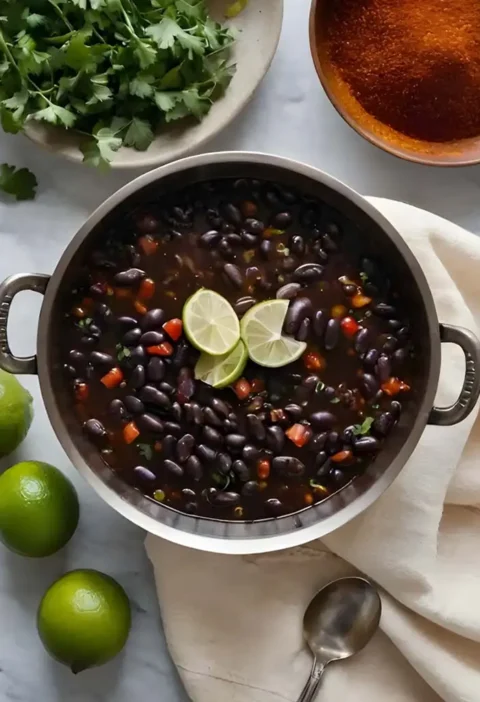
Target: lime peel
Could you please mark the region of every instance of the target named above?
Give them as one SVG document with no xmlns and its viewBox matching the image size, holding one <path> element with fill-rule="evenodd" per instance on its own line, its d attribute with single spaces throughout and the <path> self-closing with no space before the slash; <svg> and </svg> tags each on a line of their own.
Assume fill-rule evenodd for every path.
<svg viewBox="0 0 480 702">
<path fill-rule="evenodd" d="M 195 378 L 204 382 L 215 388 L 222 388 L 231 384 L 241 376 L 248 360 L 248 353 L 244 343 L 241 339 L 232 351 L 222 356 L 214 356 L 204 353 L 201 355 L 195 367 Z"/>
</svg>

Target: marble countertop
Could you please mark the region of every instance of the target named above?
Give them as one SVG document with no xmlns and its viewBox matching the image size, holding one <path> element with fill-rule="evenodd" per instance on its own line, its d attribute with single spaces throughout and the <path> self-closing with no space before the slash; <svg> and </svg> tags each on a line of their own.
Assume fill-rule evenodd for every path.
<svg viewBox="0 0 480 702">
<path fill-rule="evenodd" d="M 135 699 L 181 702 L 187 700 L 165 646 L 150 567 L 143 548 L 144 533 L 108 508 L 78 476 L 64 454 L 47 420 L 35 377 L 26 377 L 22 381 L 34 395 L 36 414 L 31 431 L 19 450 L 4 462 L 4 467 L 22 459 L 39 459 L 55 464 L 73 479 L 80 496 L 82 512 L 79 529 L 66 549 L 52 557 L 38 562 L 16 556 L 0 546 L 0 701 L 5 702 L 130 702 Z M 309 54 L 307 27 L 309 0 L 285 0 L 285 19 L 280 45 L 272 67 L 248 108 L 233 124 L 206 147 L 210 150 L 255 150 L 280 154 L 310 163 L 341 179 L 360 192 L 405 201 L 441 215 L 479 234 L 480 230 L 480 168 L 435 169 L 402 162 L 368 144 L 347 127 L 328 102 L 318 82 Z M 52 272 L 65 246 L 89 213 L 118 187 L 138 174 L 131 171 L 104 175 L 64 161 L 36 147 L 23 138 L 0 135 L 1 161 L 28 167 L 37 174 L 39 185 L 38 197 L 33 203 L 0 204 L 0 279 L 20 271 Z M 131 598 L 134 616 L 132 633 L 124 653 L 109 665 L 74 676 L 46 655 L 36 634 L 35 615 L 39 600 L 49 584 L 67 570 L 79 567 L 90 567 L 106 571 L 121 582 Z M 36 325 L 41 298 L 32 293 L 22 293 L 13 304 L 9 331 L 15 353 L 29 355 L 35 347 Z"/>
</svg>

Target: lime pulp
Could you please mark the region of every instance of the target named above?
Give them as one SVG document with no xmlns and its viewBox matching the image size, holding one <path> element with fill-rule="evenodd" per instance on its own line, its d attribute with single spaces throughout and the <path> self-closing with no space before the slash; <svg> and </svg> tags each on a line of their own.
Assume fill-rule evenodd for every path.
<svg viewBox="0 0 480 702">
<path fill-rule="evenodd" d="M 214 356 L 204 353 L 201 355 L 195 367 L 195 378 L 204 382 L 215 388 L 222 388 L 231 384 L 241 376 L 248 360 L 248 352 L 242 340 L 240 340 L 231 352 L 221 356 Z"/>
<path fill-rule="evenodd" d="M 234 310 L 228 301 L 216 292 L 206 289 L 201 289 L 188 299 L 183 308 L 183 322 L 185 334 L 192 345 L 204 353 L 214 356 L 223 356 L 233 350 L 240 338 L 240 326 L 238 318 Z"/>
</svg>

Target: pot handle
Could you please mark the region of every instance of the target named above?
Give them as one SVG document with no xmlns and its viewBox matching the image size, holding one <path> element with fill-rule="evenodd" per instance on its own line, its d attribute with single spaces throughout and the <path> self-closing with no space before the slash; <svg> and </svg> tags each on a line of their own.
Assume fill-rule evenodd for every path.
<svg viewBox="0 0 480 702">
<path fill-rule="evenodd" d="M 7 327 L 10 309 L 11 304 L 16 294 L 24 290 L 28 290 L 44 294 L 50 279 L 50 275 L 25 273 L 13 275 L 4 280 L 0 285 L 0 368 L 12 374 L 37 374 L 37 360 L 36 356 L 24 357 L 17 357 L 13 355 L 9 347 Z"/>
<path fill-rule="evenodd" d="M 445 324 L 440 324 L 440 338 L 442 343 L 454 343 L 461 347 L 465 355 L 466 368 L 464 381 L 458 400 L 448 408 L 433 408 L 428 419 L 428 424 L 443 426 L 448 426 L 456 424 L 465 419 L 473 409 L 480 395 L 480 340 L 471 332 L 466 329 Z"/>
</svg>

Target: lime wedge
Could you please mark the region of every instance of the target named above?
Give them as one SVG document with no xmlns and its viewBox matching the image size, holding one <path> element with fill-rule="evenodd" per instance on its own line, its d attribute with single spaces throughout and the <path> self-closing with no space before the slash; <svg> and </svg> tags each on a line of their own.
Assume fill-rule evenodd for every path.
<svg viewBox="0 0 480 702">
<path fill-rule="evenodd" d="M 241 334 L 251 360 L 262 366 L 274 368 L 284 366 L 297 360 L 304 352 L 306 348 L 306 343 L 297 341 L 293 337 L 287 336 L 282 333 L 283 324 L 289 304 L 288 300 L 280 300 L 276 299 L 259 303 L 250 309 L 243 317 L 241 323 Z"/>
<path fill-rule="evenodd" d="M 195 367 L 195 378 L 204 382 L 215 388 L 222 388 L 228 386 L 240 377 L 244 369 L 248 359 L 248 353 L 244 343 L 240 340 L 231 352 L 221 356 L 213 356 L 203 353 L 200 357 Z"/>
<path fill-rule="evenodd" d="M 201 289 L 188 299 L 183 308 L 183 323 L 185 334 L 192 345 L 202 352 L 215 356 L 222 356 L 233 350 L 240 338 L 240 327 L 238 318 L 234 310 L 228 301 L 216 292 L 206 289 Z"/>
</svg>

